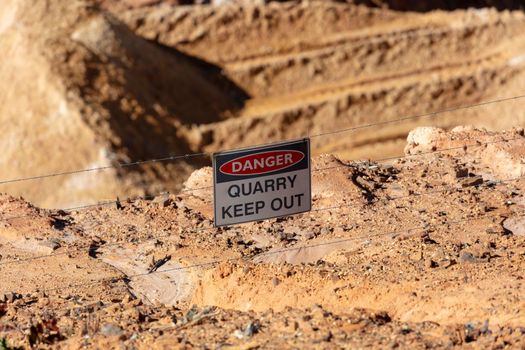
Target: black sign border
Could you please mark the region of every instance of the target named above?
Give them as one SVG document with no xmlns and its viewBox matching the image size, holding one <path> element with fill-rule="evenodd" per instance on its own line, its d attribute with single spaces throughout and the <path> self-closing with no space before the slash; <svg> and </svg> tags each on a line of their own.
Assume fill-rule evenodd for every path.
<svg viewBox="0 0 525 350">
<path fill-rule="evenodd" d="M 304 138 L 300 139 L 271 144 L 238 149 L 214 153 L 212 159 L 213 184 L 214 220 L 214 227 L 218 228 L 242 224 L 252 222 L 256 222 L 266 220 L 301 214 L 311 211 L 312 205 L 312 182 L 311 159 L 311 155 L 310 138 Z M 259 151 L 269 148 L 286 146 L 292 144 L 297 144 L 302 142 L 306 143 L 307 151 L 307 158 L 309 174 L 309 195 L 310 199 L 308 208 L 303 211 L 285 215 L 278 215 L 257 220 L 248 220 L 237 222 L 233 224 L 229 224 L 217 225 L 216 220 L 216 183 L 216 156 L 220 155 L 240 153 L 241 152 Z M 260 177 L 273 175 L 275 174 L 265 174 L 263 175 L 253 177 Z"/>
</svg>

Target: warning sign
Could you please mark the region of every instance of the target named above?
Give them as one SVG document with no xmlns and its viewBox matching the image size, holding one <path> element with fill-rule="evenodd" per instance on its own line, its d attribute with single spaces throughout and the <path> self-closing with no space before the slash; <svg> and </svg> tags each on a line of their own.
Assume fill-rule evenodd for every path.
<svg viewBox="0 0 525 350">
<path fill-rule="evenodd" d="M 217 153 L 213 156 L 215 226 L 221 226 L 260 220 L 310 211 L 311 205 L 310 143 L 308 138 L 296 141 L 233 151 Z"/>
</svg>

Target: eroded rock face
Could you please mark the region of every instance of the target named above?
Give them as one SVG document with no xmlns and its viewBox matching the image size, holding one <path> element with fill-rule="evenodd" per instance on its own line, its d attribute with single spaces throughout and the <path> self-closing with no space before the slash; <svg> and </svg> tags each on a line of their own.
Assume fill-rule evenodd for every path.
<svg viewBox="0 0 525 350">
<path fill-rule="evenodd" d="M 320 134 L 325 135 L 311 141 L 315 153 L 336 153 L 348 159 L 379 158 L 401 154 L 408 131 L 423 124 L 450 128 L 462 124 L 473 124 L 493 129 L 506 129 L 525 120 L 521 101 L 511 101 L 433 115 L 428 113 L 522 94 L 525 42 L 521 36 L 525 23 L 522 12 L 499 12 L 491 8 L 429 13 L 400 12 L 378 7 L 356 6 L 354 1 L 273 1 L 263 4 L 244 2 L 220 6 L 173 6 L 161 3 L 153 6 L 123 11 L 116 14 L 139 35 L 212 63 L 221 68 L 226 76 L 250 95 L 244 108 L 226 120 L 192 127 L 192 143 L 199 149 L 213 151 Z M 409 118 L 397 123 L 383 123 L 405 117 L 427 115 L 420 118 Z M 357 128 L 351 132 L 333 135 L 329 131 Z M 382 123 L 378 127 L 358 128 L 373 123 Z"/>
<path fill-rule="evenodd" d="M 523 8 L 523 4 L 517 0 L 501 0 L 497 1 L 485 0 L 473 0 L 453 1 L 453 2 L 445 0 L 427 0 L 414 2 L 405 0 L 377 0 L 373 1 L 369 0 L 358 0 L 355 2 L 371 6 L 386 7 L 396 10 L 403 11 L 422 11 L 445 10 L 452 10 L 472 8 L 477 8 L 494 7 L 500 10 L 511 9 L 518 10 Z"/>
<path fill-rule="evenodd" d="M 449 128 L 461 123 L 472 123 L 493 129 L 505 128 L 525 120 L 519 100 L 435 115 L 430 119 L 415 118 L 393 123 L 397 118 L 521 94 L 524 82 L 524 17 L 522 12 L 499 12 L 490 9 L 414 14 L 367 7 L 339 1 L 272 2 L 236 1 L 227 5 L 173 6 L 181 1 L 105 1 L 111 14 L 103 11 L 92 1 L 35 1 L 22 0 L 1 8 L 2 46 L 6 48 L 0 67 L 5 80 L 0 87 L 4 158 L 0 180 L 88 168 L 109 167 L 118 163 L 205 151 L 209 152 L 323 134 L 311 140 L 314 154 L 335 153 L 346 159 L 378 159 L 401 154 L 407 131 L 432 119 L 431 124 Z M 177 191 L 193 168 L 209 164 L 209 159 L 195 158 L 63 176 L 32 182 L 2 184 L 4 191 L 22 195 L 45 206 L 68 206 L 112 198 Z M 331 134 L 341 129 L 348 132 Z"/>
</svg>

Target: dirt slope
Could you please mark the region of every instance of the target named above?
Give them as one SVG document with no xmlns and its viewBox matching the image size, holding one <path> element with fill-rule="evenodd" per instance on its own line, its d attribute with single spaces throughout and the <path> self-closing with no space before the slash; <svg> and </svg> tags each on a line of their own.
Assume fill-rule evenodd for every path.
<svg viewBox="0 0 525 350">
<path fill-rule="evenodd" d="M 220 120 L 222 114 L 240 107 L 243 102 L 212 73 L 208 74 L 180 54 L 161 48 L 138 37 L 109 14 L 100 12 L 90 1 L 10 1 L 0 12 L 2 23 L 0 40 L 3 48 L 0 69 L 3 78 L 0 87 L 0 114 L 3 138 L 0 142 L 3 150 L 1 180 L 58 172 L 112 165 L 122 162 L 155 158 L 187 153 L 190 148 L 178 133 L 182 124 L 203 123 Z M 31 183 L 2 184 L 2 190 L 21 195 L 44 206 L 64 206 L 111 198 L 176 189 L 192 168 L 187 161 L 117 169 L 58 177 Z"/>
<path fill-rule="evenodd" d="M 1 197 L 0 272 L 3 276 L 0 297 L 0 337 L 7 337 L 11 344 L 36 344 L 40 348 L 116 347 L 159 348 L 222 347 L 236 349 L 266 348 L 423 347 L 451 348 L 524 347 L 523 269 L 525 262 L 524 210 L 525 140 L 523 128 L 499 133 L 464 127 L 447 132 L 436 128 L 419 128 L 410 133 L 403 158 L 389 163 L 345 162 L 327 154 L 313 159 L 313 212 L 300 215 L 220 229 L 212 228 L 211 207 L 210 168 L 202 168 L 187 180 L 185 192 L 148 201 L 126 201 L 117 206 L 69 212 L 42 211 L 17 198 Z"/>
</svg>

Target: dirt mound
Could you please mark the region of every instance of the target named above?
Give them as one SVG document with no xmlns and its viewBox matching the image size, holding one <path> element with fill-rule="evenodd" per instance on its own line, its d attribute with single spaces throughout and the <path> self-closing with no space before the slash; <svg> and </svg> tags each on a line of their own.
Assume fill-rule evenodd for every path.
<svg viewBox="0 0 525 350">
<path fill-rule="evenodd" d="M 525 236 L 522 231 L 525 206 L 523 170 L 525 139 L 522 128 L 498 133 L 464 126 L 449 132 L 435 128 L 421 128 L 410 133 L 404 158 L 388 162 L 345 162 L 328 155 L 313 158 L 313 212 L 294 216 L 222 228 L 213 227 L 211 217 L 210 168 L 204 168 L 192 174 L 180 195 L 164 195 L 151 200 L 122 201 L 119 205 L 70 212 L 38 210 L 24 201 L 5 196 L 0 199 L 0 207 L 11 215 L 2 217 L 0 256 L 0 268 L 3 276 L 0 291 L 0 338 L 7 337 L 11 343 L 56 348 L 124 346 L 140 348 L 162 348 L 170 344 L 195 347 L 215 345 L 246 348 L 331 348 L 351 344 L 355 346 L 447 347 L 462 344 L 476 347 L 523 346 L 524 291 L 521 273 L 525 263 Z M 48 251 L 37 250 L 36 246 L 48 246 Z"/>
<path fill-rule="evenodd" d="M 515 128 L 515 135 L 503 135 L 493 132 L 488 132 L 485 130 L 481 130 L 471 127 L 457 127 L 453 129 L 448 133 L 441 129 L 435 128 L 419 128 L 409 133 L 407 146 L 405 148 L 405 154 L 410 155 L 430 152 L 437 149 L 459 149 L 465 146 L 474 146 L 475 149 L 458 156 L 465 163 L 478 162 L 479 166 L 483 166 L 488 169 L 482 174 L 496 179 L 511 180 L 525 175 L 525 168 L 523 161 L 525 158 L 525 151 L 520 144 L 511 142 L 522 137 L 524 133 L 523 128 Z M 475 142 L 468 144 L 469 140 L 475 140 Z"/>
<path fill-rule="evenodd" d="M 6 137 L 2 138 L 2 180 L 58 172 L 115 165 L 119 163 L 187 153 L 190 147 L 180 133 L 181 125 L 217 121 L 221 115 L 242 107 L 242 99 L 224 85 L 219 76 L 196 65 L 177 52 L 165 49 L 138 37 L 110 15 L 101 12 L 88 1 L 75 2 L 63 1 L 15 1 L 1 8 L 3 56 L 0 65 L 2 75 L 0 116 Z M 182 161 L 61 176 L 35 182 L 2 184 L 2 190 L 20 194 L 44 206 L 64 206 L 115 197 L 157 192 L 161 190 L 176 190 L 193 166 L 186 161 Z M 203 164 L 198 158 L 196 164 Z"/>
</svg>

